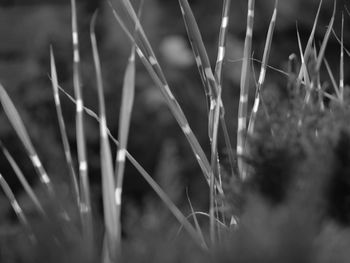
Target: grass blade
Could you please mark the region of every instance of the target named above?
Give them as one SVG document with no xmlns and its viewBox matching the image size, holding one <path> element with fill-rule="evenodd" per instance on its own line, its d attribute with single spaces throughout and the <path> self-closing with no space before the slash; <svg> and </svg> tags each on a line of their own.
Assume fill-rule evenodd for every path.
<svg viewBox="0 0 350 263">
<path fill-rule="evenodd" d="M 320 69 L 323 59 L 328 42 L 329 38 L 331 34 L 335 18 L 336 8 L 336 1 L 334 1 L 334 4 L 332 16 L 330 22 L 329 22 L 327 30 L 321 45 L 321 47 L 318 55 L 316 67 L 316 73 L 318 73 Z"/>
<path fill-rule="evenodd" d="M 340 97 L 342 103 L 344 99 L 344 16 L 342 13 L 341 31 L 341 46 L 340 63 L 340 78 L 339 83 Z"/>
<path fill-rule="evenodd" d="M 22 120 L 19 115 L 13 103 L 2 85 L 0 83 L 0 100 L 5 112 L 15 131 L 22 142 L 38 175 L 40 180 L 45 186 L 51 198 L 56 198 L 52 183 L 45 170 L 32 143 L 26 130 Z"/>
<path fill-rule="evenodd" d="M 115 189 L 114 171 L 110 146 L 107 133 L 107 126 L 103 88 L 101 68 L 96 38 L 94 30 L 97 16 L 97 12 L 95 12 L 90 25 L 90 33 L 96 77 L 97 86 L 99 103 L 100 129 L 100 137 L 102 180 L 103 207 L 104 209 L 105 230 L 108 252 L 108 256 L 112 262 L 117 260 L 120 251 L 121 227 L 119 218 L 117 216 L 117 206 L 121 205 L 119 196 L 118 195 L 118 188 Z"/>
<path fill-rule="evenodd" d="M 303 55 L 303 60 L 306 62 L 311 54 L 312 48 L 312 43 L 314 42 L 314 38 L 316 30 L 319 17 L 320 12 L 322 5 L 323 0 L 321 0 L 315 17 L 313 27 L 308 40 L 307 45 L 305 49 L 305 53 Z M 301 67 L 298 77 L 298 81 L 301 82 L 302 75 L 303 73 L 304 75 L 303 70 Z"/>
<path fill-rule="evenodd" d="M 341 94 L 337 84 L 335 80 L 335 78 L 333 74 L 330 66 L 327 60 L 325 59 L 327 58 L 324 58 L 324 62 L 330 78 L 331 82 L 336 93 L 338 99 L 341 101 Z"/>
<path fill-rule="evenodd" d="M 80 202 L 81 200 L 80 213 L 82 221 L 84 239 L 88 248 L 88 252 L 92 251 L 93 236 L 92 229 L 92 216 L 91 212 L 90 189 L 88 175 L 88 166 L 86 152 L 86 147 L 84 126 L 83 113 L 83 109 L 84 105 L 83 101 L 80 74 L 80 59 L 79 42 L 77 20 L 76 0 L 71 0 L 72 26 L 73 55 L 73 77 L 74 91 L 77 103 L 76 104 L 76 131 L 77 147 L 79 167 L 80 185 Z"/>
<path fill-rule="evenodd" d="M 276 0 L 275 3 L 273 14 L 271 19 L 268 31 L 264 50 L 262 62 L 256 91 L 254 105 L 251 113 L 249 122 L 248 127 L 248 134 L 252 135 L 254 132 L 255 123 L 260 103 L 260 93 L 264 83 L 267 69 L 268 61 L 271 49 L 271 44 L 272 42 L 275 25 L 276 24 L 277 12 L 278 0 Z"/>
<path fill-rule="evenodd" d="M 159 64 L 145 35 L 141 25 L 129 1 L 124 0 L 118 4 L 123 4 L 118 9 L 119 13 L 124 8 L 129 15 L 129 17 L 133 22 L 133 29 L 128 29 L 128 25 L 122 19 L 116 9 L 110 4 L 116 19 L 122 27 L 130 41 L 136 45 L 136 51 L 139 56 L 141 61 L 144 65 L 157 86 L 159 87 L 164 97 L 169 108 L 182 130 L 187 139 L 196 158 L 209 185 L 211 170 L 209 162 L 204 152 L 192 130 L 180 106 L 171 91 Z M 221 186 L 216 182 L 216 186 L 221 194 L 223 192 Z M 134 38 L 132 33 L 135 28 L 136 25 L 137 31 Z"/>
<path fill-rule="evenodd" d="M 198 236 L 196 231 L 183 214 L 171 200 L 158 184 L 154 180 L 151 175 L 147 172 L 127 150 L 125 150 L 125 156 L 141 175 L 151 187 L 167 207 L 169 210 L 179 222 L 182 226 L 183 225 L 187 232 L 198 245 L 202 246 L 201 240 Z M 95 119 L 99 124 L 102 120 L 90 109 L 84 106 L 84 111 L 91 117 Z M 108 136 L 113 142 L 118 148 L 120 145 L 119 141 L 113 136 L 107 127 L 107 132 Z M 76 100 L 66 92 L 60 87 L 59 87 L 62 92 L 76 105 Z"/>
<path fill-rule="evenodd" d="M 58 80 L 56 68 L 55 59 L 52 47 L 50 47 L 50 57 L 51 75 L 51 79 L 56 109 L 61 138 L 65 154 L 66 161 L 68 166 L 68 170 L 73 190 L 73 195 L 77 203 L 77 207 L 80 208 L 80 199 L 79 188 L 77 178 L 73 164 L 71 151 L 68 139 L 64 120 L 61 105 L 58 88 Z"/>
<path fill-rule="evenodd" d="M 27 233 L 29 238 L 32 242 L 32 243 L 36 243 L 36 238 L 30 226 L 26 217 L 23 212 L 22 208 L 19 206 L 18 202 L 15 197 L 14 194 L 4 178 L 3 177 L 1 173 L 0 176 L 0 185 L 8 199 L 9 199 L 10 203 L 18 218 L 22 226 L 23 226 Z"/>
<path fill-rule="evenodd" d="M 14 159 L 2 142 L 0 142 L 0 147 L 6 158 L 10 164 L 20 182 L 28 195 L 34 204 L 37 210 L 43 215 L 45 215 L 44 209 L 43 208 L 40 202 L 29 183 L 28 182 L 23 173 Z"/>
<path fill-rule="evenodd" d="M 236 147 L 238 162 L 238 166 L 240 178 L 244 180 L 247 176 L 246 171 L 246 166 L 243 161 L 242 156 L 245 152 L 244 148 L 245 148 L 246 133 L 247 125 L 248 103 L 249 81 L 250 72 L 249 68 L 251 55 L 252 40 L 254 23 L 254 12 L 255 0 L 248 0 L 248 11 L 247 20 L 246 35 L 245 39 L 243 59 L 242 66 L 240 88 L 240 94 L 238 114 L 237 139 L 237 149 Z"/>
</svg>

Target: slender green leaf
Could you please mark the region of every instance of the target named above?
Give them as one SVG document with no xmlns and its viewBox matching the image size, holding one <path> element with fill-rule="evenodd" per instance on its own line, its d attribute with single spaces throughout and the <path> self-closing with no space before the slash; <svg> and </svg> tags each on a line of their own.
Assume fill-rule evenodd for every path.
<svg viewBox="0 0 350 263">
<path fill-rule="evenodd" d="M 71 0 L 72 30 L 73 56 L 73 77 L 74 91 L 77 103 L 76 104 L 76 131 L 77 147 L 79 167 L 80 197 L 81 206 L 80 207 L 80 213 L 82 222 L 84 239 L 88 248 L 89 254 L 92 250 L 93 242 L 93 227 L 91 210 L 90 189 L 88 174 L 88 166 L 86 150 L 83 109 L 84 105 L 81 83 L 80 70 L 80 60 L 79 41 L 77 19 L 77 15 L 76 0 Z"/>
<path fill-rule="evenodd" d="M 99 103 L 100 129 L 100 139 L 102 179 L 102 189 L 103 201 L 104 215 L 106 234 L 106 239 L 108 251 L 108 257 L 113 261 L 117 260 L 121 247 L 121 225 L 117 215 L 117 206 L 121 205 L 119 192 L 122 188 L 115 188 L 114 172 L 111 151 L 107 133 L 107 124 L 105 110 L 105 105 L 103 87 L 101 68 L 95 32 L 95 26 L 97 15 L 96 11 L 90 23 L 90 33 L 96 77 L 97 86 Z"/>
<path fill-rule="evenodd" d="M 278 0 L 276 0 L 272 17 L 270 23 L 266 39 L 265 45 L 262 62 L 260 72 L 260 74 L 257 86 L 255 97 L 255 99 L 248 126 L 248 134 L 252 135 L 254 132 L 255 123 L 260 103 L 260 93 L 264 83 L 266 74 L 268 61 L 271 48 L 271 45 L 277 16 L 277 12 Z"/>
<path fill-rule="evenodd" d="M 250 67 L 249 69 L 251 54 L 252 41 L 254 22 L 254 12 L 255 0 L 248 0 L 248 11 L 247 20 L 246 35 L 245 39 L 243 59 L 242 66 L 240 88 L 240 94 L 238 114 L 237 139 L 237 149 L 236 147 L 238 162 L 238 166 L 240 178 L 244 180 L 247 175 L 246 166 L 243 161 L 242 156 L 245 152 L 246 131 L 247 127 L 248 101 L 249 85 Z"/>
<path fill-rule="evenodd" d="M 62 111 L 59 93 L 58 88 L 58 80 L 56 68 L 54 54 L 51 46 L 50 49 L 50 55 L 51 75 L 51 79 L 53 91 L 57 117 L 63 146 L 69 174 L 73 190 L 73 194 L 76 200 L 79 209 L 80 206 L 80 196 L 78 183 L 77 178 L 73 164 L 71 151 L 66 130 L 65 124 Z"/>
</svg>

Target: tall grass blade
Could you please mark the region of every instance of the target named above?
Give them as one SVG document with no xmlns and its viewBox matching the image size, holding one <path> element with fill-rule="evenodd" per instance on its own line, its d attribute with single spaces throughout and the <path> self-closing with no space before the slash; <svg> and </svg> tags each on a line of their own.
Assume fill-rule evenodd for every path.
<svg viewBox="0 0 350 263">
<path fill-rule="evenodd" d="M 2 142 L 0 142 L 0 147 L 5 156 L 15 173 L 20 182 L 31 200 L 34 204 L 37 210 L 43 215 L 45 215 L 45 212 L 37 196 L 28 182 L 23 173 L 16 162 L 13 157 L 9 152 L 7 148 L 4 146 Z"/>
<path fill-rule="evenodd" d="M 121 226 L 120 221 L 117 216 L 117 206 L 121 206 L 119 192 L 119 188 L 115 188 L 114 172 L 111 151 L 107 131 L 107 126 L 103 88 L 101 68 L 95 32 L 95 26 L 97 15 L 96 11 L 92 18 L 90 26 L 90 33 L 93 55 L 95 69 L 99 103 L 100 129 L 100 140 L 102 179 L 102 188 L 103 202 L 105 226 L 105 232 L 108 251 L 108 258 L 110 258 L 112 262 L 117 260 L 121 247 Z"/>
<path fill-rule="evenodd" d="M 276 24 L 277 12 L 278 0 L 276 0 L 275 3 L 273 14 L 271 19 L 268 31 L 264 50 L 262 62 L 256 91 L 254 104 L 252 109 L 250 118 L 248 126 L 248 134 L 252 135 L 254 133 L 255 123 L 260 103 L 260 93 L 264 83 L 266 74 L 268 61 L 271 49 L 271 44 L 272 42 L 275 25 Z"/>
<path fill-rule="evenodd" d="M 248 0 L 248 9 L 247 22 L 246 33 L 243 58 L 241 75 L 240 88 L 240 93 L 238 115 L 237 138 L 237 149 L 236 147 L 238 162 L 238 166 L 240 178 L 244 180 L 247 175 L 246 166 L 242 158 L 245 153 L 246 130 L 247 128 L 248 101 L 249 83 L 250 70 L 249 66 L 250 64 L 252 41 L 253 34 L 254 20 L 254 14 L 255 0 Z"/>
<path fill-rule="evenodd" d="M 76 104 L 76 131 L 77 147 L 79 167 L 80 197 L 81 206 L 80 207 L 80 213 L 82 221 L 84 239 L 88 248 L 89 254 L 92 250 L 93 242 L 93 227 L 91 210 L 90 189 L 88 174 L 88 166 L 86 152 L 86 147 L 83 114 L 83 106 L 84 108 L 83 98 L 80 75 L 80 58 L 79 43 L 77 19 L 77 15 L 76 0 L 71 0 L 72 28 L 73 54 L 73 77 L 74 91 L 77 103 Z"/>
<path fill-rule="evenodd" d="M 207 158 L 204 152 L 192 130 L 179 104 L 171 91 L 159 64 L 145 35 L 141 25 L 129 1 L 124 0 L 120 3 L 119 1 L 118 9 L 114 9 L 112 5 L 110 4 L 116 19 L 125 32 L 130 41 L 136 45 L 136 51 L 145 67 L 156 84 L 160 89 L 173 115 L 177 121 L 187 139 L 209 185 L 211 171 L 211 167 Z M 133 22 L 133 29 L 128 28 L 127 21 L 125 23 L 124 21 L 119 13 L 123 10 L 129 15 L 128 19 Z M 215 185 L 221 194 L 223 192 L 221 187 L 216 181 Z M 133 34 L 135 27 L 137 28 L 135 38 Z"/>
<path fill-rule="evenodd" d="M 224 0 L 221 21 L 218 45 L 218 51 L 215 69 L 214 72 L 217 84 L 220 90 L 222 87 L 222 70 L 224 62 L 226 51 L 226 41 L 228 30 L 229 21 L 230 13 L 231 0 Z M 233 149 L 230 138 L 225 119 L 225 110 L 222 106 L 220 114 L 220 124 L 222 128 L 225 142 L 228 151 L 229 163 L 230 161 L 231 175 L 235 174 L 234 171 L 234 156 Z"/>
<path fill-rule="evenodd" d="M 218 98 L 219 87 L 217 85 L 210 63 L 198 26 L 192 11 L 189 5 L 187 0 L 179 0 L 180 7 L 188 35 L 199 71 L 202 76 L 202 79 L 204 79 L 204 83 L 205 89 L 207 93 L 207 99 L 209 103 L 209 114 L 208 133 L 211 142 L 213 139 L 214 119 L 214 111 Z"/>
<path fill-rule="evenodd" d="M 8 199 L 9 199 L 10 203 L 18 218 L 21 224 L 24 228 L 28 235 L 28 236 L 32 243 L 36 243 L 37 240 L 32 230 L 24 213 L 17 200 L 16 199 L 14 194 L 4 178 L 3 177 L 1 173 L 0 176 L 0 185 Z"/>
<path fill-rule="evenodd" d="M 76 174 L 73 163 L 71 151 L 69 143 L 62 111 L 59 93 L 58 86 L 58 78 L 56 68 L 55 59 L 52 47 L 50 47 L 50 57 L 51 75 L 51 79 L 53 91 L 56 110 L 60 132 L 62 142 L 69 173 L 71 183 L 73 191 L 73 195 L 77 203 L 77 208 L 81 207 L 80 206 L 80 198 L 79 187 Z"/>
</svg>

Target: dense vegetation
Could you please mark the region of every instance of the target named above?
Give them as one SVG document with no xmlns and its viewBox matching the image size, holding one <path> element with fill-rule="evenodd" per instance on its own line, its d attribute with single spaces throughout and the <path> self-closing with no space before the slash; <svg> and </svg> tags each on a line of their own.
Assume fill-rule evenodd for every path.
<svg viewBox="0 0 350 263">
<path fill-rule="evenodd" d="M 179 12 L 165 16 L 148 16 L 148 11 L 172 10 L 174 3 L 160 4 L 153 1 L 142 1 L 132 4 L 128 0 L 112 1 L 87 18 L 80 20 L 81 7 L 71 0 L 71 23 L 64 33 L 52 33 L 51 45 L 44 46 L 43 65 L 49 65 L 49 78 L 35 79 L 35 71 L 29 82 L 3 77 L 0 86 L 0 100 L 4 110 L 3 119 L 12 125 L 2 130 L 1 147 L 4 165 L 0 172 L 0 183 L 6 198 L 0 200 L 5 208 L 1 217 L 5 219 L 1 227 L 0 262 L 296 262 L 346 262 L 348 258 L 350 211 L 350 129 L 347 121 L 350 117 L 346 67 L 347 55 L 345 22 L 349 14 L 347 9 L 328 2 L 314 6 L 312 19 L 301 19 L 296 29 L 279 17 L 300 4 L 308 10 L 310 3 L 302 1 L 263 4 L 250 0 L 244 9 L 247 21 L 237 14 L 230 0 L 210 5 L 219 13 L 211 18 L 213 23 L 195 17 L 205 9 L 195 1 L 179 0 L 176 6 Z M 294 33 L 291 56 L 277 36 L 290 30 Z M 147 30 L 160 22 L 171 25 L 175 35 L 162 31 L 163 37 Z M 13 86 L 25 94 L 24 99 L 12 100 L 7 86 Z M 268 9 L 271 16 L 270 24 L 266 27 L 254 20 L 266 16 L 263 9 Z M 247 27 L 241 32 L 244 41 L 230 32 L 239 24 Z M 331 10 L 324 29 L 324 10 Z M 179 17 L 183 18 L 184 28 L 180 30 L 178 25 Z M 4 57 L 11 62 L 16 56 L 11 53 Z M 85 6 L 93 12 L 97 5 Z M 122 63 L 115 64 L 115 58 L 122 58 Z M 21 109 L 20 100 L 28 105 Z M 162 38 L 161 45 L 152 46 Z M 119 94 L 116 104 L 113 94 Z M 32 118 L 37 125 L 29 125 Z M 210 33 L 201 33 L 204 27 Z M 14 139 L 21 143 L 12 145 Z M 64 6 L 61 13 L 68 13 Z"/>
</svg>

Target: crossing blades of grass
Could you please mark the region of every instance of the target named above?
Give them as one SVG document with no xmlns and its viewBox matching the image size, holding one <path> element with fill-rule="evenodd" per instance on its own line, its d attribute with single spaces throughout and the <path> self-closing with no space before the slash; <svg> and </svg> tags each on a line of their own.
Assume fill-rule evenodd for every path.
<svg viewBox="0 0 350 263">
<path fill-rule="evenodd" d="M 194 228 L 183 214 L 172 201 L 152 177 L 137 161 L 126 149 L 125 151 L 125 156 L 147 182 L 163 202 L 174 216 L 179 222 L 183 226 L 194 241 L 199 245 L 205 249 L 202 243 L 201 239 Z M 93 118 L 100 123 L 101 119 L 90 109 L 84 106 L 84 110 L 89 116 Z M 107 127 L 107 133 L 109 137 L 118 148 L 120 145 L 117 139 L 113 137 L 109 129 Z M 60 87 L 59 88 L 75 105 L 77 101 Z"/>
<path fill-rule="evenodd" d="M 297 36 L 299 49 L 301 60 L 301 67 L 302 75 L 301 80 L 304 80 L 305 85 L 307 94 L 305 100 L 307 103 L 310 97 L 311 91 L 310 92 L 311 84 L 310 77 L 307 68 L 306 63 L 304 58 L 305 56 L 303 52 L 302 47 L 300 36 L 298 28 L 297 29 Z"/>
<path fill-rule="evenodd" d="M 316 69 L 316 73 L 318 73 L 320 69 L 324 56 L 325 52 L 328 42 L 330 35 L 331 34 L 335 18 L 336 10 L 336 1 L 334 1 L 334 4 L 332 16 L 328 25 L 326 33 L 322 42 L 321 46 L 317 59 Z"/>
<path fill-rule="evenodd" d="M 245 146 L 247 123 L 247 116 L 249 84 L 250 69 L 249 67 L 250 63 L 252 42 L 254 22 L 254 12 L 255 0 L 248 0 L 248 9 L 247 22 L 246 33 L 243 58 L 241 75 L 239 104 L 238 115 L 237 138 L 237 149 L 236 147 L 238 162 L 238 166 L 240 178 L 244 180 L 247 176 L 246 171 L 246 166 L 243 161 L 242 157 L 245 153 Z"/>
<path fill-rule="evenodd" d="M 277 12 L 278 0 L 276 0 L 275 3 L 273 14 L 271 19 L 268 31 L 264 50 L 260 73 L 256 90 L 255 98 L 253 108 L 251 112 L 250 118 L 248 126 L 248 134 L 252 135 L 254 132 L 255 123 L 260 103 L 260 93 L 264 83 L 270 51 L 271 49 L 271 45 L 277 16 Z"/>
<path fill-rule="evenodd" d="M 27 233 L 30 240 L 33 244 L 35 244 L 37 240 L 34 234 L 22 209 L 19 205 L 17 200 L 16 199 L 14 194 L 4 178 L 3 177 L 1 173 L 0 175 L 0 185 L 8 199 L 9 199 L 10 203 L 18 218 L 21 224 L 24 228 Z"/>
<path fill-rule="evenodd" d="M 38 175 L 41 182 L 45 185 L 48 193 L 52 199 L 56 198 L 52 183 L 45 170 L 32 143 L 26 130 L 22 120 L 19 115 L 18 112 L 10 98 L 2 85 L 0 83 L 0 100 L 5 112 L 15 131 L 22 142 L 35 169 Z"/>
<path fill-rule="evenodd" d="M 56 68 L 54 54 L 51 46 L 50 49 L 50 57 L 51 75 L 51 79 L 57 116 L 63 146 L 69 174 L 74 196 L 77 204 L 77 208 L 81 207 L 80 206 L 80 196 L 78 183 L 77 178 L 73 164 L 71 151 L 68 139 L 64 120 L 62 112 L 61 104 L 60 99 L 58 87 L 58 78 Z"/>
<path fill-rule="evenodd" d="M 199 237 L 201 239 L 203 247 L 207 247 L 202 230 L 197 219 L 197 217 L 192 205 L 188 192 L 188 190 L 186 187 L 186 195 L 191 211 L 191 213 L 193 216 L 194 223 Z"/>
<path fill-rule="evenodd" d="M 122 202 L 122 196 L 123 182 L 125 166 L 125 151 L 127 147 L 127 144 L 129 132 L 131 117 L 134 100 L 135 88 L 135 70 L 136 72 L 135 63 L 135 46 L 133 43 L 131 49 L 124 77 L 122 94 L 121 107 L 119 117 L 119 126 L 118 137 L 120 144 L 117 150 L 116 159 L 115 173 L 116 187 L 115 192 L 117 203 L 117 219 L 120 223 L 121 208 Z M 139 7 L 138 17 L 140 17 L 142 11 L 143 1 L 141 1 Z"/>
<path fill-rule="evenodd" d="M 76 136 L 79 167 L 80 185 L 80 213 L 82 221 L 83 230 L 83 234 L 89 253 L 92 251 L 93 242 L 92 217 L 91 211 L 90 190 L 88 175 L 88 166 L 86 152 L 86 147 L 83 114 L 83 108 L 84 106 L 82 94 L 82 90 L 80 76 L 80 59 L 79 42 L 77 20 L 76 0 L 71 0 L 72 29 L 73 55 L 73 78 L 74 90 L 77 103 L 76 104 Z"/>
<path fill-rule="evenodd" d="M 95 32 L 95 26 L 97 14 L 96 11 L 91 21 L 90 28 L 90 32 L 96 77 L 99 104 L 100 128 L 100 140 L 102 179 L 102 188 L 103 202 L 105 226 L 106 253 L 109 253 L 103 257 L 108 258 L 112 262 L 116 261 L 120 252 L 121 232 L 121 228 L 120 221 L 117 216 L 117 206 L 121 205 L 118 191 L 115 187 L 114 172 L 111 151 L 107 131 L 107 125 L 105 109 L 105 105 L 103 87 L 101 68 Z"/>
<path fill-rule="evenodd" d="M 28 182 L 23 173 L 14 159 L 2 142 L 0 142 L 0 147 L 6 158 L 10 164 L 20 182 L 28 195 L 34 204 L 39 213 L 40 213 L 45 216 L 45 212 L 40 202 L 29 183 Z"/>
<path fill-rule="evenodd" d="M 305 53 L 302 55 L 304 61 L 307 61 L 312 51 L 312 45 L 314 41 L 314 38 L 316 30 L 320 12 L 322 5 L 323 0 L 321 0 L 315 17 L 313 27 L 308 40 L 307 45 L 305 49 Z M 298 79 L 299 82 L 301 82 L 304 69 L 302 67 L 299 72 Z"/>
<path fill-rule="evenodd" d="M 208 160 L 204 152 L 192 130 L 179 104 L 170 89 L 163 72 L 157 60 L 146 36 L 138 19 L 136 14 L 128 0 L 124 0 L 120 2 L 117 2 L 118 8 L 114 9 L 112 5 L 110 4 L 116 19 L 125 32 L 130 41 L 136 45 L 136 51 L 145 67 L 156 84 L 160 89 L 173 115 L 177 121 L 187 139 L 209 185 L 211 170 L 212 170 Z M 128 21 L 124 21 L 119 13 L 123 11 L 127 13 Z M 216 180 L 215 185 L 219 192 L 223 193 L 222 188 Z M 136 27 L 137 29 L 135 35 L 133 33 Z M 131 20 L 132 24 L 128 24 Z"/>
<path fill-rule="evenodd" d="M 211 142 L 213 140 L 214 120 L 214 112 L 215 106 L 218 100 L 222 104 L 218 97 L 219 88 L 217 85 L 210 63 L 199 29 L 192 11 L 189 5 L 187 0 L 179 0 L 180 7 L 188 35 L 199 71 L 204 82 L 205 89 L 207 93 L 207 99 L 209 103 L 209 114 L 208 133 Z"/>
</svg>

